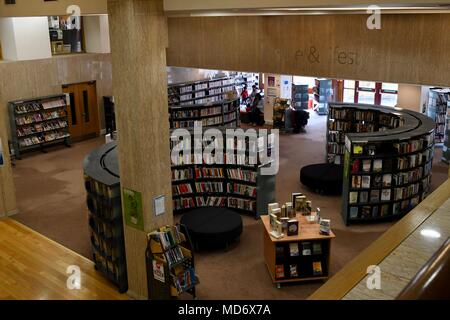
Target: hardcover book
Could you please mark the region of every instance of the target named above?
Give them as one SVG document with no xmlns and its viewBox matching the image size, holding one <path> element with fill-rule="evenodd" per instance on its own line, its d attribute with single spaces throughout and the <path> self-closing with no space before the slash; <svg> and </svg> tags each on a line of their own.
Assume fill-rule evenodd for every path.
<svg viewBox="0 0 450 320">
<path fill-rule="evenodd" d="M 285 277 L 284 272 L 284 265 L 276 265 L 276 270 L 275 268 L 276 274 L 276 278 L 283 278 Z"/>
<path fill-rule="evenodd" d="M 361 188 L 361 176 L 355 175 L 353 176 L 352 177 L 352 188 Z"/>
<path fill-rule="evenodd" d="M 350 192 L 349 195 L 349 202 L 350 204 L 354 204 L 358 202 L 358 192 Z"/>
<path fill-rule="evenodd" d="M 363 171 L 366 172 L 370 172 L 371 170 L 371 160 L 363 160 Z"/>
<path fill-rule="evenodd" d="M 383 189 L 381 195 L 381 201 L 390 201 L 391 199 L 391 189 Z"/>
<path fill-rule="evenodd" d="M 366 188 L 369 189 L 370 187 L 370 176 L 366 175 L 368 176 L 362 176 L 361 185 L 362 188 Z"/>
<path fill-rule="evenodd" d="M 383 187 L 389 187 L 391 186 L 392 176 L 391 174 L 384 174 L 383 177 Z"/>
<path fill-rule="evenodd" d="M 382 169 L 383 165 L 383 161 L 380 159 L 375 159 L 373 163 L 373 171 L 376 172 L 381 172 L 383 168 Z"/>
<path fill-rule="evenodd" d="M 322 246 L 320 242 L 313 242 L 313 254 L 316 255 L 322 254 Z"/>
<path fill-rule="evenodd" d="M 358 207 L 350 207 L 350 218 L 358 218 Z"/>
<path fill-rule="evenodd" d="M 297 266 L 296 264 L 291 264 L 290 267 L 290 277 L 298 277 L 298 273 Z"/>
<path fill-rule="evenodd" d="M 296 236 L 298 235 L 299 227 L 298 229 L 299 224 L 298 220 L 292 219 L 288 221 L 288 228 L 287 232 L 288 236 Z"/>
<path fill-rule="evenodd" d="M 322 265 L 320 261 L 316 261 L 318 262 L 313 262 L 313 273 L 315 276 L 322 275 Z"/>
<path fill-rule="evenodd" d="M 367 203 L 368 201 L 368 191 L 363 191 L 359 193 L 359 202 L 362 203 Z"/>
<path fill-rule="evenodd" d="M 299 247 L 297 242 L 291 242 L 290 244 L 289 242 L 290 256 L 299 256 Z"/>
<path fill-rule="evenodd" d="M 302 245 L 302 255 L 304 256 L 311 255 L 311 243 L 309 242 L 303 242 Z"/>
</svg>

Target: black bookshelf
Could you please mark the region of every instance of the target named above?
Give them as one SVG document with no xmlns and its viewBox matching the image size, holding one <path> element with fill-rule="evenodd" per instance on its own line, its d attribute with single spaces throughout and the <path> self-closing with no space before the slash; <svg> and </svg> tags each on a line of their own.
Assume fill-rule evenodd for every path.
<svg viewBox="0 0 450 320">
<path fill-rule="evenodd" d="M 332 108 L 356 112 L 362 111 L 366 114 L 373 110 L 373 119 L 380 118 L 381 113 L 393 115 L 391 124 L 400 123 L 384 129 L 384 122 L 382 131 L 377 131 L 353 133 L 346 132 L 344 140 L 344 166 L 342 204 L 342 214 L 344 221 L 347 225 L 353 223 L 366 223 L 399 219 L 420 203 L 429 194 L 431 179 L 431 173 L 434 151 L 434 139 L 435 123 L 429 118 L 419 113 L 402 109 L 376 106 L 344 104 L 333 104 Z M 380 124 L 374 123 L 375 128 L 380 128 Z"/>
<path fill-rule="evenodd" d="M 8 102 L 9 115 L 12 141 L 12 148 L 17 159 L 21 159 L 21 154 L 26 151 L 37 149 L 45 152 L 47 146 L 58 143 L 63 143 L 69 148 L 71 143 L 67 113 L 67 103 L 65 95 L 53 95 L 29 99 Z"/>
<path fill-rule="evenodd" d="M 293 85 L 292 90 L 292 103 L 293 107 L 297 110 L 306 110 L 308 109 L 309 99 L 309 89 L 308 85 Z"/>
<path fill-rule="evenodd" d="M 315 79 L 314 95 L 314 99 L 316 103 L 316 110 L 319 115 L 327 115 L 328 111 L 328 104 L 332 101 L 333 97 L 332 80 L 324 79 Z"/>
<path fill-rule="evenodd" d="M 85 187 L 87 194 L 87 206 L 89 210 L 89 224 L 91 236 L 90 239 L 93 252 L 93 259 L 96 269 L 117 286 L 121 294 L 128 290 L 127 269 L 126 261 L 121 200 L 121 194 L 117 156 L 114 155 L 115 145 L 115 141 L 94 150 L 91 154 L 86 157 L 83 164 L 85 181 Z"/>
<path fill-rule="evenodd" d="M 225 207 L 248 214 L 257 218 L 259 214 L 266 211 L 267 205 L 275 200 L 275 176 L 266 176 L 261 174 L 261 170 L 266 164 L 259 163 L 249 164 L 249 143 L 247 139 L 246 144 L 247 153 L 238 156 L 237 151 L 232 155 L 227 153 L 225 140 L 223 153 L 224 157 L 222 163 L 212 164 L 205 163 L 204 159 L 186 158 L 179 159 L 178 163 L 172 165 L 173 208 L 175 213 L 181 213 L 187 210 L 204 207 Z M 235 157 L 235 164 L 227 163 L 227 157 Z M 189 145 L 194 146 L 193 139 Z M 172 150 L 174 142 L 171 143 Z"/>
</svg>

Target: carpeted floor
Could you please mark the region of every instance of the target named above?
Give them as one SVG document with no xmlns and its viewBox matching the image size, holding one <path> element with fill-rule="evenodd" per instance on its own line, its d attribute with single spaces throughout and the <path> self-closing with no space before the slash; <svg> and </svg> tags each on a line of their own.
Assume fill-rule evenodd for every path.
<svg viewBox="0 0 450 320">
<path fill-rule="evenodd" d="M 82 160 L 92 149 L 102 144 L 104 140 L 99 138 L 76 144 L 71 148 L 59 148 L 47 154 L 31 154 L 18 161 L 14 172 L 20 213 L 14 218 L 37 231 L 87 257 L 91 258 L 83 182 Z M 203 252 L 196 255 L 196 269 L 202 283 L 198 286 L 198 295 L 200 299 L 305 299 L 320 286 L 322 282 L 305 283 L 285 286 L 277 290 L 272 283 L 263 260 L 262 235 L 261 222 L 249 217 L 244 216 L 244 230 L 240 242 L 228 251 Z M 340 197 L 320 196 L 306 189 L 299 183 L 299 169 L 307 164 L 325 162 L 325 133 L 326 117 L 311 113 L 311 118 L 304 134 L 282 135 L 280 139 L 280 169 L 277 179 L 277 201 L 281 203 L 288 201 L 292 192 L 304 192 L 313 202 L 313 207 L 321 207 L 322 216 L 331 218 L 332 228 L 336 236 L 333 245 L 331 263 L 331 274 L 335 273 L 393 224 L 391 223 L 345 227 L 340 216 Z M 447 179 L 448 166 L 440 162 L 441 150 L 436 149 L 433 173 L 433 190 Z M 176 222 L 181 216 L 175 216 Z"/>
</svg>

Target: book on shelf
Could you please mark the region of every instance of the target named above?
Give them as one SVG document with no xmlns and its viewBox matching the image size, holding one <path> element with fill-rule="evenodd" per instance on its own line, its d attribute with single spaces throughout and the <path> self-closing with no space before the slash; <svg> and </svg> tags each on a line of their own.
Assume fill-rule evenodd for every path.
<svg viewBox="0 0 450 320">
<path fill-rule="evenodd" d="M 373 185 L 372 183 L 373 188 L 381 188 L 383 185 L 383 179 L 382 175 L 378 174 L 379 175 L 374 175 L 373 178 Z"/>
<path fill-rule="evenodd" d="M 295 257 L 295 256 L 299 256 L 299 249 L 298 242 L 293 242 L 289 243 L 290 256 Z"/>
<path fill-rule="evenodd" d="M 366 219 L 371 217 L 372 215 L 372 208 L 369 206 L 363 206 L 361 209 L 361 218 Z"/>
<path fill-rule="evenodd" d="M 322 267 L 322 263 L 320 261 L 316 261 L 314 262 L 313 263 L 313 275 L 316 276 L 321 275 L 323 274 Z"/>
<path fill-rule="evenodd" d="M 284 247 L 282 246 L 276 246 L 276 258 L 283 258 L 285 254 Z"/>
<path fill-rule="evenodd" d="M 361 176 L 357 175 L 353 175 L 352 178 L 352 188 L 361 188 Z"/>
<path fill-rule="evenodd" d="M 312 245 L 313 252 L 312 250 L 313 255 L 317 255 L 322 254 L 322 246 L 320 242 L 316 241 L 317 242 L 313 242 L 313 247 Z"/>
<path fill-rule="evenodd" d="M 282 264 L 278 265 L 276 265 L 275 268 L 275 277 L 278 278 L 284 278 L 285 276 L 284 269 L 284 265 Z"/>
<path fill-rule="evenodd" d="M 391 189 L 382 189 L 381 196 L 381 201 L 390 201 L 391 199 Z"/>
<path fill-rule="evenodd" d="M 392 183 L 392 175 L 390 174 L 384 174 L 382 180 L 382 186 L 385 187 L 390 187 Z"/>
<path fill-rule="evenodd" d="M 291 219 L 286 223 L 288 223 L 287 234 L 289 236 L 297 236 L 299 231 L 299 221 L 295 219 Z"/>
<path fill-rule="evenodd" d="M 350 217 L 351 219 L 355 219 L 358 218 L 358 214 L 359 208 L 354 206 L 352 207 L 350 207 Z"/>
<path fill-rule="evenodd" d="M 373 172 L 381 172 L 383 169 L 383 160 L 381 159 L 375 159 L 373 162 Z"/>
<path fill-rule="evenodd" d="M 371 170 L 371 160 L 363 160 L 363 171 L 366 172 L 370 172 Z"/>
<path fill-rule="evenodd" d="M 362 191 L 360 192 L 359 193 L 359 202 L 362 203 L 367 203 L 368 201 L 368 196 L 369 192 L 367 191 Z"/>
<path fill-rule="evenodd" d="M 380 201 L 380 190 L 371 190 L 370 193 L 370 202 L 372 203 L 376 203 Z"/>
<path fill-rule="evenodd" d="M 361 163 L 359 159 L 356 159 L 352 161 L 352 167 L 351 171 L 352 173 L 356 173 L 360 171 L 360 165 Z"/>
<path fill-rule="evenodd" d="M 374 218 L 378 217 L 378 206 L 373 206 L 372 209 L 372 217 Z"/>
<path fill-rule="evenodd" d="M 295 264 L 291 264 L 290 267 L 290 277 L 297 277 L 299 276 L 298 271 L 298 266 Z"/>
<path fill-rule="evenodd" d="M 385 204 L 381 206 L 381 216 L 383 217 L 389 215 L 390 211 L 389 213 L 389 205 L 387 204 Z"/>
<path fill-rule="evenodd" d="M 302 242 L 302 254 L 303 256 L 307 256 L 312 254 L 311 247 L 311 243 L 309 242 Z"/>
<path fill-rule="evenodd" d="M 350 204 L 354 204 L 358 202 L 358 192 L 352 191 L 353 192 L 349 192 L 349 202 Z"/>
<path fill-rule="evenodd" d="M 362 176 L 361 183 L 361 188 L 364 188 L 369 189 L 370 187 L 370 178 L 372 178 L 368 175 L 366 176 Z"/>
</svg>

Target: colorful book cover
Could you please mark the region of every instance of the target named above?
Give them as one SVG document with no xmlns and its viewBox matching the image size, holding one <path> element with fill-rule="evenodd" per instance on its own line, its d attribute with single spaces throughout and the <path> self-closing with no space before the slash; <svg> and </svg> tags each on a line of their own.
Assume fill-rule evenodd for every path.
<svg viewBox="0 0 450 320">
<path fill-rule="evenodd" d="M 381 201 L 390 201 L 391 199 L 391 189 L 383 189 L 381 195 Z"/>
<path fill-rule="evenodd" d="M 380 159 L 375 159 L 373 163 L 373 171 L 376 172 L 381 172 L 383 168 L 382 169 L 383 165 L 383 161 Z"/>
<path fill-rule="evenodd" d="M 276 272 L 276 278 L 283 278 L 285 277 L 284 272 L 284 265 L 276 265 L 275 274 Z"/>
<path fill-rule="evenodd" d="M 371 170 L 371 160 L 363 160 L 363 171 L 366 172 L 370 172 Z"/>
<path fill-rule="evenodd" d="M 350 207 L 350 218 L 358 218 L 358 207 Z"/>
<path fill-rule="evenodd" d="M 299 247 L 297 242 L 291 242 L 289 245 L 290 252 L 290 256 L 299 256 Z"/>
<path fill-rule="evenodd" d="M 367 176 L 362 176 L 361 185 L 362 188 L 368 188 L 366 189 L 370 188 L 370 182 L 371 178 L 368 174 Z"/>
<path fill-rule="evenodd" d="M 316 261 L 318 262 L 313 262 L 313 273 L 315 276 L 320 275 L 322 275 L 322 265 L 320 261 Z"/>
<path fill-rule="evenodd" d="M 383 187 L 389 187 L 391 186 L 392 176 L 391 174 L 384 174 L 383 177 Z"/>
<path fill-rule="evenodd" d="M 297 265 L 295 264 L 291 264 L 290 267 L 290 276 L 293 277 L 298 277 L 298 272 Z"/>
</svg>

